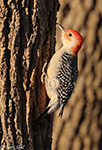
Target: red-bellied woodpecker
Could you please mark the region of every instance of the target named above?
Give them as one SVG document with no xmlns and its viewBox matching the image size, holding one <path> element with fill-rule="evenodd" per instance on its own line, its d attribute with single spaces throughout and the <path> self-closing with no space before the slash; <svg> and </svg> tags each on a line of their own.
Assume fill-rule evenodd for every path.
<svg viewBox="0 0 102 150">
<path fill-rule="evenodd" d="M 46 113 L 50 114 L 60 108 L 59 116 L 62 117 L 63 113 L 63 110 L 65 105 L 70 98 L 72 94 L 74 91 L 75 86 L 78 74 L 77 63 L 77 55 L 83 43 L 83 39 L 81 35 L 75 30 L 71 29 L 67 30 L 62 27 L 62 26 L 58 24 L 58 25 L 62 31 L 62 39 L 63 47 L 54 54 L 51 59 L 48 65 L 46 74 L 44 73 L 44 69 L 47 63 L 45 64 L 44 64 L 42 77 L 41 78 L 42 81 L 45 74 L 45 86 L 47 93 L 48 96 L 50 100 L 48 105 L 46 109 L 41 116 L 42 116 Z"/>
</svg>

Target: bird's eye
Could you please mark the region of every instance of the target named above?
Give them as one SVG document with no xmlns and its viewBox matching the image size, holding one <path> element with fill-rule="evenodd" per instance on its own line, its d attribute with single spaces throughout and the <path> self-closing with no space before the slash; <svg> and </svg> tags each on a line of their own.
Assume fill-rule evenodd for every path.
<svg viewBox="0 0 102 150">
<path fill-rule="evenodd" d="M 72 34 L 70 32 L 68 36 L 72 36 Z"/>
</svg>

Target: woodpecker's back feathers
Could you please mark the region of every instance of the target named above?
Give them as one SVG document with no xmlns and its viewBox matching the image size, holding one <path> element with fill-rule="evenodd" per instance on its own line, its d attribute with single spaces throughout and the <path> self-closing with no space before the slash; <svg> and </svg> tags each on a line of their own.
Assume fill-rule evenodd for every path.
<svg viewBox="0 0 102 150">
<path fill-rule="evenodd" d="M 70 98 L 72 94 L 74 91 L 77 78 L 78 73 L 77 64 L 77 57 L 73 57 L 73 56 L 67 53 L 64 53 L 62 57 L 62 63 L 58 73 L 57 78 L 58 78 L 60 82 L 59 86 L 57 90 L 58 92 L 58 98 L 60 102 L 60 107 L 62 104 L 63 109 L 65 105 Z M 62 107 L 61 110 L 59 114 L 59 116 L 62 116 L 63 112 L 63 111 Z"/>
<path fill-rule="evenodd" d="M 59 70 L 57 77 L 59 80 L 60 81 L 60 85 L 57 90 L 58 92 L 58 96 L 61 102 L 62 103 L 66 103 L 69 99 L 70 98 L 72 93 L 74 89 L 77 78 L 78 73 L 77 64 L 77 58 L 70 55 L 71 54 L 65 53 L 64 53 L 62 57 L 62 61 L 61 68 Z"/>
</svg>

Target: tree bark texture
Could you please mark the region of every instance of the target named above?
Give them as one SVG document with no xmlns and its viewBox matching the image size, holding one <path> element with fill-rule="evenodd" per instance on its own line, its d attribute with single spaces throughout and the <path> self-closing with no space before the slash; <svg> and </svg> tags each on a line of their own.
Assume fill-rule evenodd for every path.
<svg viewBox="0 0 102 150">
<path fill-rule="evenodd" d="M 17 1 L 9 0 L 1 0 L 0 3 L 0 137 L 1 145 L 0 147 L 2 150 L 7 149 L 14 149 L 37 150 L 47 150 L 51 149 L 52 133 L 52 116 L 48 116 L 39 123 L 35 131 L 34 127 L 34 123 L 37 118 L 43 111 L 46 107 L 47 104 L 46 99 L 46 94 L 44 84 L 41 83 L 40 79 L 42 67 L 44 63 L 44 59 L 49 60 L 54 52 L 55 46 L 55 33 L 56 15 L 59 5 L 58 1 L 56 0 L 49 1 L 45 0 L 15 0 Z"/>
<path fill-rule="evenodd" d="M 66 29 L 71 28 L 78 30 L 84 38 L 84 44 L 78 55 L 78 62 L 79 74 L 75 91 L 64 110 L 64 114 L 62 119 L 56 117 L 59 115 L 56 112 L 54 117 L 53 138 L 52 149 L 55 150 L 102 150 L 102 0 L 59 0 L 61 5 L 60 9 L 58 13 L 58 22 L 66 28 Z M 61 46 L 61 33 L 58 28 L 57 37 L 57 41 L 59 41 L 56 47 L 57 51 Z"/>
</svg>

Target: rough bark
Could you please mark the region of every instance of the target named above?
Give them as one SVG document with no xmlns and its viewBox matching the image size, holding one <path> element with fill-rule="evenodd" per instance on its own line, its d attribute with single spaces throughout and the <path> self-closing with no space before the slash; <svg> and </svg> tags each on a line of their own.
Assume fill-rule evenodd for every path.
<svg viewBox="0 0 102 150">
<path fill-rule="evenodd" d="M 83 35 L 84 39 L 84 45 L 78 55 L 79 76 L 78 79 L 75 92 L 65 108 L 63 118 L 61 119 L 57 118 L 57 113 L 55 114 L 53 132 L 53 144 L 52 149 L 55 150 L 102 150 L 102 0 L 61 0 L 59 1 L 61 5 L 60 10 L 58 13 L 58 22 L 66 28 L 72 28 L 77 30 Z M 58 30 L 57 37 L 58 41 L 61 41 L 61 34 L 60 30 Z M 57 49 L 61 46 L 61 42 L 57 44 Z"/>
<path fill-rule="evenodd" d="M 47 104 L 46 99 L 46 94 L 44 84 L 42 85 L 40 80 L 41 72 L 42 65 L 44 64 L 44 59 L 49 60 L 54 52 L 55 46 L 55 33 L 56 15 L 59 5 L 57 0 L 48 1 L 46 0 L 15 0 L 17 1 L 9 0 L 1 0 L 0 3 L 0 122 L 1 120 L 0 131 L 1 149 L 15 149 L 36 150 L 51 149 L 52 133 L 52 116 L 48 116 L 39 123 L 35 130 L 34 127 L 34 123 L 37 117 L 42 113 L 45 108 Z"/>
</svg>

